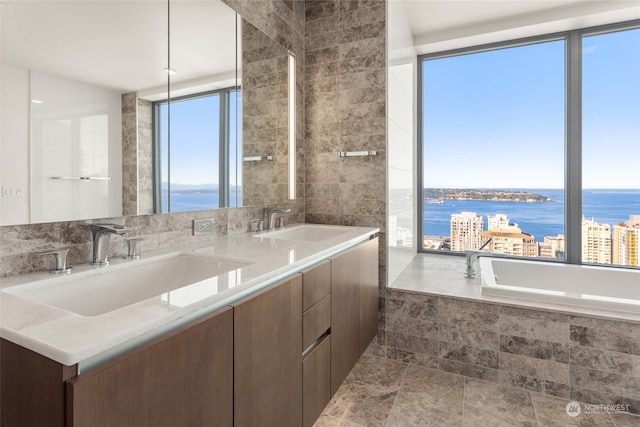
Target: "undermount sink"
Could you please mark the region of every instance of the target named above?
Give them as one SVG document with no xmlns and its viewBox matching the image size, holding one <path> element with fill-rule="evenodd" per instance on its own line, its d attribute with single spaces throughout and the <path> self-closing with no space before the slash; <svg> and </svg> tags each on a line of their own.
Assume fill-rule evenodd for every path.
<svg viewBox="0 0 640 427">
<path fill-rule="evenodd" d="M 191 292 L 184 292 L 180 295 L 174 295 L 176 300 L 195 301 L 194 292 L 202 297 L 218 290 L 209 288 L 219 286 L 218 277 L 250 264 L 248 261 L 180 253 L 155 259 L 136 261 L 49 279 L 6 288 L 1 291 L 35 302 L 53 306 L 84 316 L 95 316 L 157 296 L 164 296 L 163 301 L 169 302 L 168 298 L 174 293 L 187 287 Z"/>
<path fill-rule="evenodd" d="M 335 237 L 350 231 L 349 227 L 332 226 L 309 224 L 305 224 L 288 228 L 257 234 L 253 237 L 267 238 L 271 238 L 283 240 L 304 241 L 309 241 L 314 242 L 321 241 Z"/>
</svg>

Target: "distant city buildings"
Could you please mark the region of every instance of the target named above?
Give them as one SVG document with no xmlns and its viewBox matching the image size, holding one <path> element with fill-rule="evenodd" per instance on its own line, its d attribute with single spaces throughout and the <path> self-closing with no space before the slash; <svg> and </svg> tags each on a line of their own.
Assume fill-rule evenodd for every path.
<svg viewBox="0 0 640 427">
<path fill-rule="evenodd" d="M 621 224 L 614 225 L 612 234 L 613 238 L 612 245 L 612 263 L 619 265 L 640 266 L 640 252 L 639 248 L 640 238 L 640 215 L 631 215 L 629 220 Z"/>
<path fill-rule="evenodd" d="M 482 233 L 483 241 L 489 241 L 485 249 L 494 252 L 499 252 L 514 256 L 523 256 L 534 257 L 538 256 L 538 248 L 534 236 L 522 232 L 518 227 L 512 225 L 508 225 L 503 228 L 497 228 L 491 229 Z"/>
<path fill-rule="evenodd" d="M 510 222 L 506 214 L 488 215 L 487 220 L 487 230 L 484 230 L 483 217 L 473 212 L 462 212 L 458 214 L 452 214 L 450 221 L 450 237 L 423 236 L 423 247 L 427 249 L 461 251 L 478 249 L 485 243 L 483 250 L 503 253 L 513 256 L 535 257 L 565 260 L 565 237 L 562 233 L 555 236 L 544 236 L 543 242 L 535 242 L 534 236 L 524 232 L 515 224 Z M 640 266 L 640 215 L 631 215 L 628 221 L 612 226 L 599 223 L 593 219 L 582 218 L 582 262 L 589 263 Z"/>
<path fill-rule="evenodd" d="M 483 216 L 476 216 L 476 212 L 463 212 L 460 214 L 452 214 L 450 222 L 450 233 L 451 239 L 450 246 L 452 251 L 465 251 L 469 249 L 476 249 L 480 248 L 483 229 Z"/>
<path fill-rule="evenodd" d="M 549 258 L 564 260 L 565 258 L 565 239 L 563 234 L 559 234 L 556 236 L 544 236 L 544 241 L 539 243 L 538 244 L 538 257 Z"/>
<path fill-rule="evenodd" d="M 608 224 L 603 224 L 597 223 L 594 218 L 590 220 L 583 218 L 582 221 L 582 261 L 588 263 L 592 263 L 611 264 L 611 226 Z"/>
<path fill-rule="evenodd" d="M 488 223 L 487 230 L 490 230 L 502 228 L 502 229 L 507 228 L 512 225 L 517 227 L 517 224 L 510 224 L 508 217 L 504 214 L 499 214 L 495 215 L 488 215 Z"/>
</svg>

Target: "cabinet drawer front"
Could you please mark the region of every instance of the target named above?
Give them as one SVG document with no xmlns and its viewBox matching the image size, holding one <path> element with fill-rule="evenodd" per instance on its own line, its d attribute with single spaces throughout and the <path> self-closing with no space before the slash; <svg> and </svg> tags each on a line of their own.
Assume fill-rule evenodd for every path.
<svg viewBox="0 0 640 427">
<path fill-rule="evenodd" d="M 318 338 L 330 328 L 331 324 L 331 298 L 328 296 L 308 310 L 303 315 L 303 342 L 302 351 L 308 348 Z"/>
<path fill-rule="evenodd" d="M 329 403 L 331 395 L 330 390 L 330 334 L 315 348 L 308 355 L 303 361 L 303 427 L 311 427 L 321 414 L 326 405 Z"/>
<path fill-rule="evenodd" d="M 303 276 L 303 311 L 306 311 L 323 299 L 331 293 L 331 265 L 329 259 L 309 269 L 302 272 Z"/>
</svg>

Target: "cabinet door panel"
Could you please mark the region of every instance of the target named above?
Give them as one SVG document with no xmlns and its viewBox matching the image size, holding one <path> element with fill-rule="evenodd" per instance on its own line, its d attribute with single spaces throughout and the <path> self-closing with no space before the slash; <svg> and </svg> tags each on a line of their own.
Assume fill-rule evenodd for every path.
<svg viewBox="0 0 640 427">
<path fill-rule="evenodd" d="M 331 259 L 332 273 L 331 308 L 331 395 L 335 393 L 355 364 L 359 356 L 359 267 L 359 254 L 356 249 L 351 249 Z"/>
<path fill-rule="evenodd" d="M 233 311 L 229 307 L 221 311 L 187 326 L 84 374 L 69 380 L 67 384 L 67 426 L 106 426 L 196 426 L 211 425 L 232 427 L 233 423 L 233 382 Z"/>
<path fill-rule="evenodd" d="M 331 396 L 330 391 L 330 344 L 331 336 L 329 335 L 316 347 L 307 355 L 303 361 L 303 427 L 311 427 L 320 415 L 325 407 L 329 402 Z"/>
<path fill-rule="evenodd" d="M 76 366 L 65 366 L 46 357 L 6 340 L 2 339 L 0 343 L 0 426 L 40 426 L 61 427 L 65 426 L 65 402 L 64 397 L 65 381 L 76 375 Z"/>
<path fill-rule="evenodd" d="M 360 319 L 359 354 L 362 355 L 377 333 L 378 319 L 378 237 L 361 245 L 358 249 L 360 256 Z"/>
<path fill-rule="evenodd" d="M 257 427 L 261 426 L 298 427 L 302 424 L 302 280 L 299 274 L 292 278 L 268 288 L 233 305 L 234 310 L 234 427 Z"/>
</svg>

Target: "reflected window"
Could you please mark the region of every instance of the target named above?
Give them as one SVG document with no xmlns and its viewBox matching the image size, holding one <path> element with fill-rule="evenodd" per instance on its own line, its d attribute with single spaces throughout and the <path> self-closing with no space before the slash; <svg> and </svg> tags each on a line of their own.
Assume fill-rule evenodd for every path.
<svg viewBox="0 0 640 427">
<path fill-rule="evenodd" d="M 241 152 L 241 137 L 238 133 L 241 103 L 239 90 L 235 88 L 228 88 L 219 90 L 171 99 L 169 103 L 165 100 L 154 103 L 154 146 L 155 150 L 154 169 L 154 194 L 155 212 L 178 212 L 241 206 L 241 173 L 238 169 L 236 160 Z"/>
</svg>

